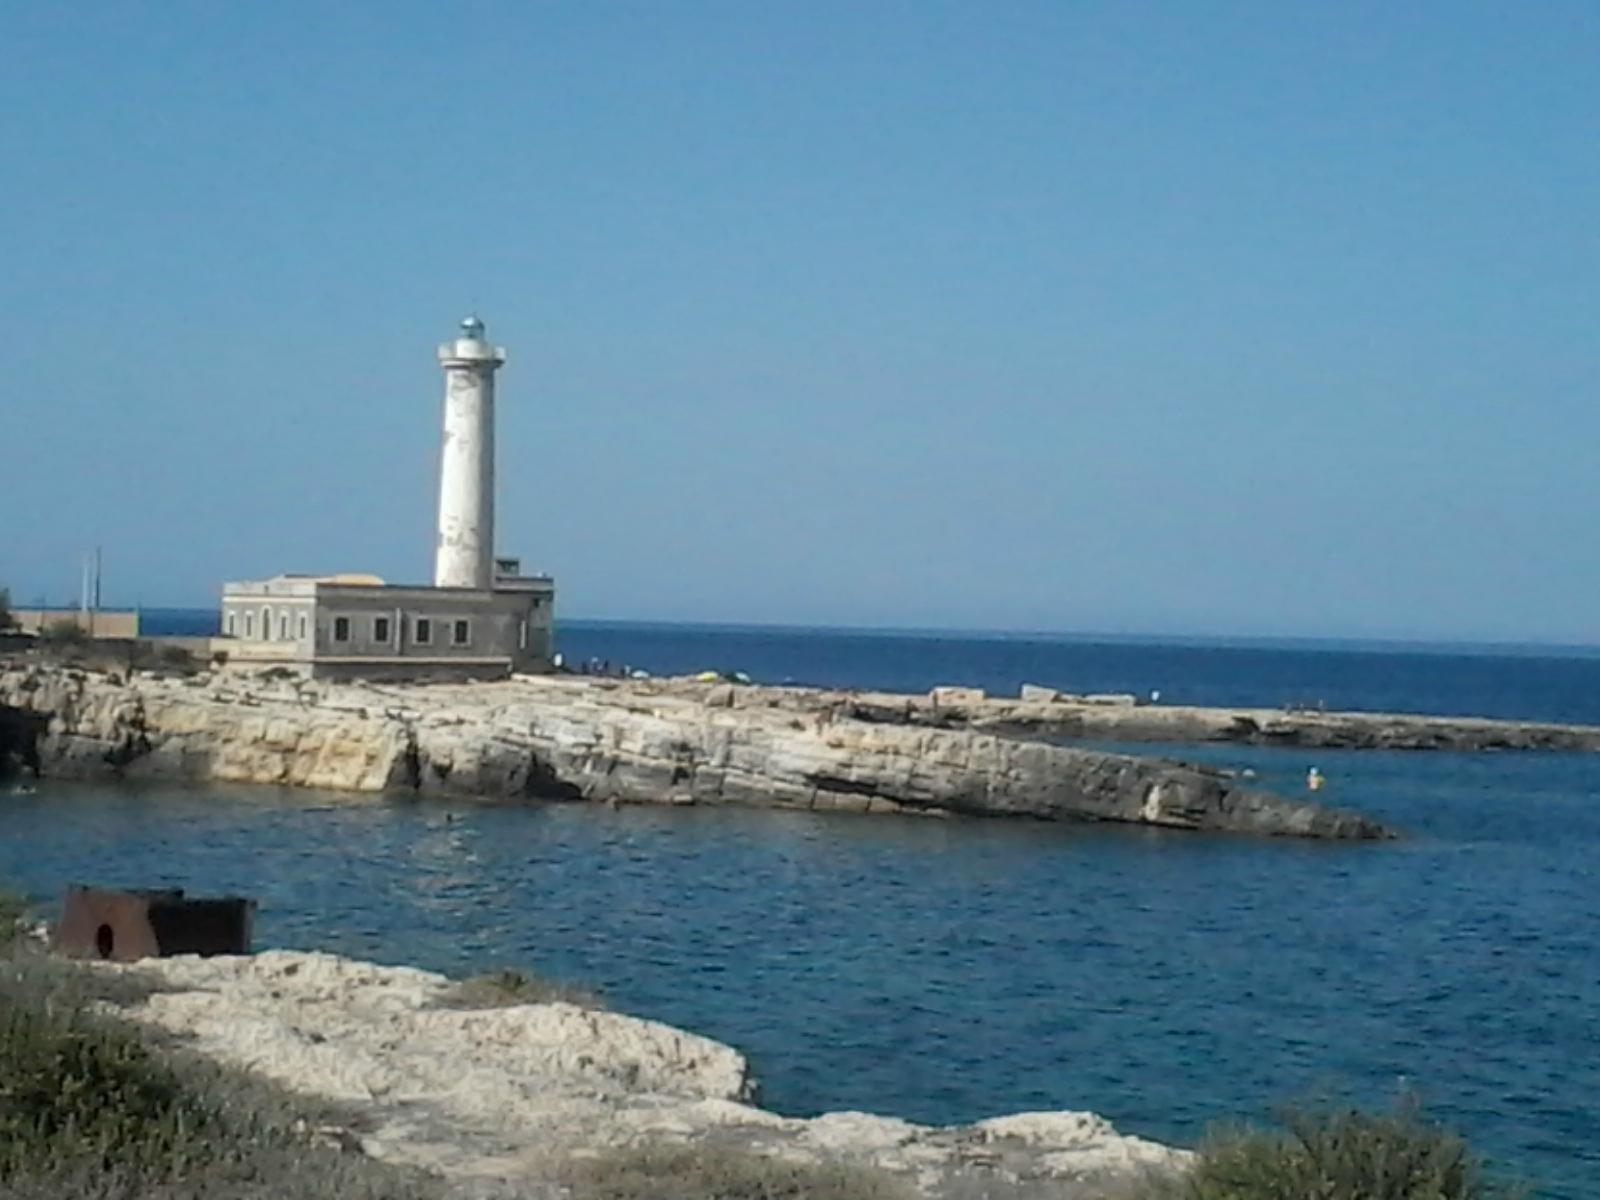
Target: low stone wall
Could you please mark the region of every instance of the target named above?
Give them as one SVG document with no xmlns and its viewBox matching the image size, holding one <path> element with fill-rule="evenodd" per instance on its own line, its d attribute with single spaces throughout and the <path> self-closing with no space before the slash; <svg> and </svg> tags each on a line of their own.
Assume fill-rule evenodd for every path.
<svg viewBox="0 0 1600 1200">
<path fill-rule="evenodd" d="M 140 614 L 133 610 L 96 610 L 91 612 L 80 609 L 26 608 L 12 608 L 11 614 L 17 628 L 25 634 L 36 634 L 61 626 L 69 626 L 80 630 L 91 637 L 131 639 L 139 636 Z"/>
</svg>

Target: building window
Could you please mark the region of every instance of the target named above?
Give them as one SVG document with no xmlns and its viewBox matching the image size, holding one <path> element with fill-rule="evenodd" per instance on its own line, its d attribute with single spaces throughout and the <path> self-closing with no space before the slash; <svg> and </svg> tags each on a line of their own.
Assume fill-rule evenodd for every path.
<svg viewBox="0 0 1600 1200">
<path fill-rule="evenodd" d="M 290 619 L 288 611 L 280 611 L 278 630 L 278 635 L 280 640 L 289 640 L 289 623 Z"/>
<path fill-rule="evenodd" d="M 350 635 L 350 622 L 348 617 L 336 617 L 333 622 L 333 640 L 337 642 L 348 642 Z"/>
<path fill-rule="evenodd" d="M 526 651 L 528 644 L 528 622 L 524 620 L 520 622 L 519 635 L 519 648 Z"/>
<path fill-rule="evenodd" d="M 303 640 L 306 638 L 308 629 L 308 619 L 306 614 L 303 613 L 298 616 L 298 630 L 297 635 L 299 639 Z"/>
<path fill-rule="evenodd" d="M 271 610 L 268 606 L 261 609 L 261 632 L 262 640 L 271 640 L 272 636 L 271 629 Z"/>
<path fill-rule="evenodd" d="M 390 617 L 375 617 L 373 623 L 373 638 L 375 642 L 386 645 L 390 639 Z"/>
<path fill-rule="evenodd" d="M 226 636 L 234 636 L 236 624 L 234 611 L 227 611 L 224 616 L 224 631 Z"/>
<path fill-rule="evenodd" d="M 470 645 L 470 621 L 465 619 L 458 619 L 453 622 L 452 631 L 452 644 L 459 646 L 465 646 Z"/>
<path fill-rule="evenodd" d="M 244 637 L 247 639 L 253 639 L 254 635 L 254 613 L 247 611 L 244 615 Z"/>
<path fill-rule="evenodd" d="M 415 631 L 414 642 L 419 645 L 431 645 L 431 620 L 427 618 L 417 618 L 415 622 Z"/>
<path fill-rule="evenodd" d="M 533 597 L 530 606 L 531 610 L 537 611 L 541 607 L 542 601 L 541 597 Z"/>
</svg>

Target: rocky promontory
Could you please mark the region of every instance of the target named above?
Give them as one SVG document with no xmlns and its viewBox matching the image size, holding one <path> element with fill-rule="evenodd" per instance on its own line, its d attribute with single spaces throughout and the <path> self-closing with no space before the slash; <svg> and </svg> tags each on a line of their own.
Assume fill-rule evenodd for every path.
<svg viewBox="0 0 1600 1200">
<path fill-rule="evenodd" d="M 245 957 L 149 959 L 129 968 L 155 984 L 156 990 L 124 1015 L 175 1035 L 206 1056 L 266 1078 L 296 1094 L 335 1103 L 352 1117 L 348 1125 L 318 1131 L 349 1150 L 444 1177 L 454 1195 L 556 1195 L 562 1165 L 613 1149 L 664 1144 L 723 1146 L 799 1163 L 842 1163 L 886 1173 L 910 1194 L 937 1200 L 982 1196 L 1011 1200 L 1102 1195 L 1101 1185 L 1187 1165 L 1190 1153 L 1119 1133 L 1105 1120 L 1088 1112 L 1026 1112 L 948 1128 L 857 1112 L 837 1112 L 807 1119 L 782 1116 L 754 1106 L 755 1088 L 747 1060 L 732 1047 L 655 1022 L 557 1001 L 464 1011 L 449 1004 L 450 980 L 419 969 L 379 966 L 318 953 L 268 951 Z"/>
<path fill-rule="evenodd" d="M 1367 818 L 1243 786 L 1226 772 L 1166 760 L 1069 747 L 1038 739 L 853 710 L 841 702 L 800 704 L 784 701 L 782 689 L 575 677 L 523 677 L 496 683 L 411 685 L 329 684 L 289 677 L 101 672 L 24 662 L 0 667 L 0 754 L 46 775 L 237 781 L 375 792 L 392 789 L 477 796 L 638 803 L 754 805 L 826 811 L 890 812 L 1134 823 L 1170 828 L 1332 838 L 1383 838 L 1387 831 Z"/>
</svg>

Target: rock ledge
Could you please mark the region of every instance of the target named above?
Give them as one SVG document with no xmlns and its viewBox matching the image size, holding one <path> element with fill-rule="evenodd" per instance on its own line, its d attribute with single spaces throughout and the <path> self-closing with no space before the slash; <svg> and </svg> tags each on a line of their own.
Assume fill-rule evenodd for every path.
<svg viewBox="0 0 1600 1200">
<path fill-rule="evenodd" d="M 983 731 L 874 719 L 833 707 L 800 709 L 752 702 L 769 689 L 702 688 L 553 677 L 473 684 L 416 686 L 336 685 L 270 678 L 115 676 L 58 668 L 0 668 L 0 736 L 9 732 L 12 755 L 45 773 L 252 782 L 375 792 L 396 789 L 487 797 L 772 807 L 1135 823 L 1171 828 L 1328 838 L 1378 839 L 1388 832 L 1368 818 L 1248 788 L 1222 771 L 1158 759 L 1100 752 Z"/>
<path fill-rule="evenodd" d="M 745 1058 L 726 1045 L 655 1022 L 558 1003 L 463 1012 L 436 1005 L 449 980 L 418 969 L 380 966 L 319 953 L 269 951 L 247 957 L 153 959 L 125 969 L 151 975 L 165 987 L 125 1015 L 184 1037 L 204 1055 L 259 1074 L 296 1093 L 352 1105 L 368 1133 L 343 1135 L 372 1157 L 441 1174 L 472 1196 L 549 1186 L 563 1157 L 655 1142 L 713 1142 L 801 1161 L 839 1161 L 886 1170 L 930 1198 L 986 1195 L 998 1200 L 1048 1196 L 1069 1200 L 1082 1188 L 1145 1170 L 1182 1168 L 1189 1153 L 1118 1133 L 1102 1118 L 1082 1112 L 1021 1113 L 957 1127 L 930 1127 L 872 1114 L 840 1112 L 809 1119 L 784 1117 L 753 1106 L 754 1084 Z"/>
</svg>

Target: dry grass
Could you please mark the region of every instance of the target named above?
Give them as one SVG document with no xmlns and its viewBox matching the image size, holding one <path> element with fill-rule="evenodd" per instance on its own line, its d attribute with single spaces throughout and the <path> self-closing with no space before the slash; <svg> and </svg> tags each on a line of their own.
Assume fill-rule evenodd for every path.
<svg viewBox="0 0 1600 1200">
<path fill-rule="evenodd" d="M 440 1007 L 463 1009 L 480 1009 L 563 1002 L 591 1009 L 601 1009 L 606 1006 L 598 993 L 590 989 L 548 980 L 514 969 L 502 969 L 472 977 L 454 984 L 434 1002 Z"/>
<path fill-rule="evenodd" d="M 365 1200 L 434 1200 L 441 1194 L 434 1180 L 340 1152 L 309 1133 L 315 1126 L 338 1122 L 339 1113 L 309 1106 L 245 1074 L 218 1066 L 169 1040 L 106 1015 L 106 1006 L 127 1004 L 150 994 L 151 984 L 137 974 L 55 960 L 28 946 L 14 946 L 0 965 L 0 1197 L 11 1200 L 278 1200 L 289 1197 Z"/>
<path fill-rule="evenodd" d="M 657 1145 L 614 1151 L 592 1159 L 575 1160 L 566 1167 L 563 1183 L 570 1189 L 572 1200 L 911 1200 L 911 1194 L 889 1176 L 865 1169 L 835 1164 L 797 1164 L 732 1149 L 707 1145 Z"/>
</svg>

